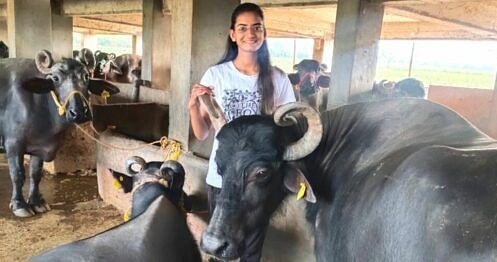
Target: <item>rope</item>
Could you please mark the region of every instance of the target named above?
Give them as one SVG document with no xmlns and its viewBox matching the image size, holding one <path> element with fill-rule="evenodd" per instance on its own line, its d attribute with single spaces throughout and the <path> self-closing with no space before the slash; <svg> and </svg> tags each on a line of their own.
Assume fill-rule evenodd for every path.
<svg viewBox="0 0 497 262">
<path fill-rule="evenodd" d="M 71 91 L 67 97 L 66 98 L 63 104 L 61 104 L 54 91 L 52 90 L 50 93 L 57 107 L 59 115 L 62 116 L 65 112 L 70 99 L 75 95 L 78 94 L 83 98 L 88 105 L 88 101 L 80 91 L 76 90 Z"/>
</svg>

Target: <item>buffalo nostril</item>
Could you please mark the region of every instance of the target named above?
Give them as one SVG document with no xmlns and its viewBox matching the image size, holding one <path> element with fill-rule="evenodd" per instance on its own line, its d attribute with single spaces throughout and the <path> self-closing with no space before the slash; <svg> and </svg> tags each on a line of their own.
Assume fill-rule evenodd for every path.
<svg viewBox="0 0 497 262">
<path fill-rule="evenodd" d="M 229 245 L 227 241 L 224 241 L 220 239 L 212 234 L 208 232 L 205 232 L 202 237 L 201 242 L 201 249 L 210 254 L 218 257 L 222 256 L 222 255 L 228 246 Z"/>
<path fill-rule="evenodd" d="M 70 117 L 75 118 L 77 117 L 77 112 L 76 114 L 75 110 L 71 109 L 69 109 L 69 112 L 68 110 Z"/>
</svg>

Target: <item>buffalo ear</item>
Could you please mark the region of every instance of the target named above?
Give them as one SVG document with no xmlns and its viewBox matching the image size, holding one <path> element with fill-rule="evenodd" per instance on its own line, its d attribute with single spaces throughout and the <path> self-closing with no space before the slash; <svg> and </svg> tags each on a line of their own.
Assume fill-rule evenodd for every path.
<svg viewBox="0 0 497 262">
<path fill-rule="evenodd" d="M 34 93 L 42 94 L 47 93 L 53 90 L 54 90 L 55 87 L 52 80 L 51 79 L 41 78 L 32 78 L 27 80 L 22 83 L 22 87 L 27 90 Z"/>
<path fill-rule="evenodd" d="M 112 71 L 117 74 L 122 75 L 123 73 L 121 69 L 117 65 L 114 61 L 110 61 L 110 71 Z"/>
<path fill-rule="evenodd" d="M 311 187 L 311 186 L 305 177 L 300 168 L 293 164 L 287 163 L 284 169 L 285 176 L 284 174 L 284 184 L 287 189 L 293 193 L 297 193 L 302 190 L 301 183 L 305 184 L 305 190 L 304 194 L 305 200 L 311 203 L 316 203 L 316 198 Z"/>
<path fill-rule="evenodd" d="M 117 172 L 111 169 L 112 175 L 114 177 L 114 181 L 113 183 L 114 187 L 123 189 L 124 193 L 132 192 L 133 178 L 125 174 Z"/>
<path fill-rule="evenodd" d="M 298 73 L 290 73 L 292 74 L 288 74 L 288 77 L 292 85 L 297 85 L 300 81 L 300 77 Z"/>
<path fill-rule="evenodd" d="M 107 81 L 100 79 L 90 79 L 88 88 L 90 92 L 97 95 L 101 95 L 103 91 L 107 91 L 111 95 L 113 95 L 119 93 L 120 91 L 118 87 Z"/>
</svg>

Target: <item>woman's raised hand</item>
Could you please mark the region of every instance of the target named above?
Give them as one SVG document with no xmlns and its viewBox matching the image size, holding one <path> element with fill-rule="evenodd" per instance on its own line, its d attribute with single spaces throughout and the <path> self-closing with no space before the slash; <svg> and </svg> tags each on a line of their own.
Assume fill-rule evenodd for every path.
<svg viewBox="0 0 497 262">
<path fill-rule="evenodd" d="M 204 86 L 200 84 L 194 84 L 192 87 L 191 96 L 188 104 L 188 108 L 191 109 L 195 107 L 198 108 L 199 106 L 199 101 L 198 97 L 201 95 L 206 94 L 212 95 L 213 97 L 213 91 L 211 87 Z"/>
</svg>

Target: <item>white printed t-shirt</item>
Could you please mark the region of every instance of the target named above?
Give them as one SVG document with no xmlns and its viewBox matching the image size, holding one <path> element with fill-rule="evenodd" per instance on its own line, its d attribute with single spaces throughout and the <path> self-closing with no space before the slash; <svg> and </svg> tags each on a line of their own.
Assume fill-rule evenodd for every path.
<svg viewBox="0 0 497 262">
<path fill-rule="evenodd" d="M 261 114 L 261 102 L 262 94 L 258 87 L 258 74 L 249 76 L 242 73 L 235 67 L 232 61 L 210 67 L 204 74 L 200 82 L 201 85 L 207 86 L 213 88 L 214 98 L 224 112 L 228 122 L 245 115 L 257 115 Z M 275 106 L 279 106 L 291 102 L 295 102 L 295 95 L 291 84 L 286 74 L 277 70 L 273 69 L 274 101 Z M 222 182 L 222 178 L 217 172 L 217 166 L 215 162 L 215 157 L 218 146 L 218 140 L 214 139 L 213 146 L 210 157 L 209 162 L 208 172 L 206 180 L 207 184 L 221 189 Z"/>
</svg>

